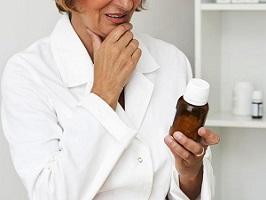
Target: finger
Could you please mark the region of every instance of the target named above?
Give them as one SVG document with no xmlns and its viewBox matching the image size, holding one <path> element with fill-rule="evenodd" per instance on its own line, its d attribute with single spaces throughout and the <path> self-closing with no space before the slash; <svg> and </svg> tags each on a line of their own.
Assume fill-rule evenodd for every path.
<svg viewBox="0 0 266 200">
<path fill-rule="evenodd" d="M 101 38 L 92 31 L 89 29 L 87 29 L 87 32 L 90 36 L 92 41 L 93 51 L 96 52 L 100 47 L 102 43 L 102 42 Z"/>
<path fill-rule="evenodd" d="M 126 31 L 124 35 L 123 34 L 117 42 L 117 45 L 121 48 L 126 48 L 133 39 L 134 36 L 132 32 L 130 31 Z"/>
<path fill-rule="evenodd" d="M 129 23 L 124 23 L 126 24 L 122 24 L 118 26 L 113 30 L 108 35 L 105 39 L 106 43 L 108 41 L 112 43 L 114 43 L 118 41 L 123 34 L 131 29 L 132 29 L 132 25 Z"/>
<path fill-rule="evenodd" d="M 220 138 L 217 134 L 206 128 L 202 127 L 198 130 L 198 133 L 201 137 L 201 144 L 206 145 L 204 146 L 210 145 L 214 145 L 219 143 L 220 142 Z"/>
<path fill-rule="evenodd" d="M 201 144 L 194 141 L 183 134 L 184 133 L 178 132 L 174 132 L 173 136 L 175 140 L 179 143 L 186 149 L 192 153 L 193 155 L 197 156 L 202 154 L 204 150 L 204 148 Z"/>
<path fill-rule="evenodd" d="M 128 77 L 127 81 L 129 81 L 129 79 L 128 74 L 132 74 L 132 73 L 135 69 L 140 58 L 142 53 L 141 49 L 137 49 L 133 54 L 128 60 L 129 61 L 127 61 L 125 66 L 121 67 L 121 73 L 122 71 L 121 75 L 125 76 L 123 77 Z"/>
<path fill-rule="evenodd" d="M 134 39 L 128 44 L 128 45 L 125 49 L 123 53 L 129 56 L 132 56 L 137 49 L 138 49 L 139 45 L 139 44 L 138 40 Z"/>
<path fill-rule="evenodd" d="M 188 163 L 188 164 L 193 162 L 194 158 L 195 159 L 193 155 L 179 144 L 178 144 L 172 136 L 168 135 L 164 138 L 164 140 L 165 142 L 171 151 L 174 155 L 175 157 L 179 157 Z"/>
<path fill-rule="evenodd" d="M 135 66 L 136 66 L 141 57 L 142 53 L 142 50 L 140 48 L 136 49 L 137 50 L 133 53 L 132 57 L 132 60 Z"/>
<path fill-rule="evenodd" d="M 131 73 L 132 69 L 136 69 L 135 68 L 139 59 L 141 55 L 141 49 L 137 50 L 138 48 L 139 42 L 137 40 L 133 39 L 132 42 L 130 42 L 129 46 L 124 50 L 122 50 L 122 53 L 120 55 L 121 68 L 122 70 L 126 68 L 126 71 L 128 71 L 127 68 L 130 70 Z"/>
</svg>

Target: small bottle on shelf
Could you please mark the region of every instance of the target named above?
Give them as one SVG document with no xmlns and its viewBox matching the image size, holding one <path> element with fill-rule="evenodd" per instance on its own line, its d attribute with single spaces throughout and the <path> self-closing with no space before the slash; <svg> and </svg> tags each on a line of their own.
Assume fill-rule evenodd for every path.
<svg viewBox="0 0 266 200">
<path fill-rule="evenodd" d="M 255 119 L 259 119 L 263 118 L 263 95 L 261 91 L 254 91 L 252 95 L 252 118 Z"/>
<path fill-rule="evenodd" d="M 206 81 L 199 79 L 192 79 L 188 84 L 186 89 L 184 95 L 180 97 L 177 103 L 176 108 L 176 114 L 172 126 L 170 130 L 170 135 L 173 135 L 174 131 L 179 131 L 195 141 L 199 142 L 200 138 L 198 134 L 198 129 L 204 125 L 207 115 L 209 108 L 208 103 L 209 89 L 209 85 Z"/>
</svg>

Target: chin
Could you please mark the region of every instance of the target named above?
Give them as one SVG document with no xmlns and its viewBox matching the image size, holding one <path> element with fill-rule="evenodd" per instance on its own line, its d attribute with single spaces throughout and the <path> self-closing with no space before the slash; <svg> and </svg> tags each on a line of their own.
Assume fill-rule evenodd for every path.
<svg viewBox="0 0 266 200">
<path fill-rule="evenodd" d="M 99 30 L 99 33 L 101 34 L 99 34 L 102 38 L 106 38 L 118 25 L 105 25 L 105 27 Z"/>
</svg>

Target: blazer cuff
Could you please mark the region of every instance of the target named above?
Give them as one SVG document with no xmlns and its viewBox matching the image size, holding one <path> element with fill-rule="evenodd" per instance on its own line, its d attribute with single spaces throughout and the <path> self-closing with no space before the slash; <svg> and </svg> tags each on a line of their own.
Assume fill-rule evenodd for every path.
<svg viewBox="0 0 266 200">
<path fill-rule="evenodd" d="M 190 200 L 180 188 L 179 183 L 179 175 L 177 171 L 174 166 L 173 164 L 173 168 L 171 176 L 170 191 L 169 189 L 168 198 L 170 200 Z"/>
<path fill-rule="evenodd" d="M 200 195 L 198 196 L 196 200 L 212 200 L 212 199 L 214 196 L 214 187 L 215 189 L 214 182 L 213 170 L 212 168 L 210 158 L 209 160 L 210 154 L 210 149 L 208 149 L 204 158 L 203 159 L 203 178 L 202 182 L 201 191 Z M 169 200 L 189 200 L 189 199 L 183 192 L 180 188 L 179 183 L 179 175 L 174 166 L 173 168 L 172 177 L 170 189 L 169 194 L 168 193 Z"/>
<path fill-rule="evenodd" d="M 201 193 L 197 199 L 198 200 L 211 200 L 214 198 L 215 184 L 213 172 L 213 169 L 211 165 L 211 161 L 208 158 L 204 157 L 203 160 L 203 178 L 202 182 Z"/>
<path fill-rule="evenodd" d="M 124 122 L 113 109 L 101 98 L 97 95 L 91 92 L 89 93 L 88 93 L 79 101 L 78 105 L 83 107 L 87 109 L 102 125 L 118 142 L 122 144 L 127 145 L 130 141 L 137 133 L 135 129 L 130 127 L 129 123 L 127 123 L 126 119 Z"/>
</svg>

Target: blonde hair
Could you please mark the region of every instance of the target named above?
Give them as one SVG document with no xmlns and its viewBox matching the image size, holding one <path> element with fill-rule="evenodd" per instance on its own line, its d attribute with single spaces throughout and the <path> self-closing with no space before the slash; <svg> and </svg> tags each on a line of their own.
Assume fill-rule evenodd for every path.
<svg viewBox="0 0 266 200">
<path fill-rule="evenodd" d="M 70 14 L 71 12 L 71 11 L 75 10 L 76 12 L 74 5 L 73 6 L 74 0 L 55 0 L 56 4 L 57 7 L 60 13 L 64 13 L 65 12 Z M 145 10 L 144 5 L 144 4 L 146 0 L 141 0 L 141 5 L 135 10 L 138 11 Z"/>
</svg>

